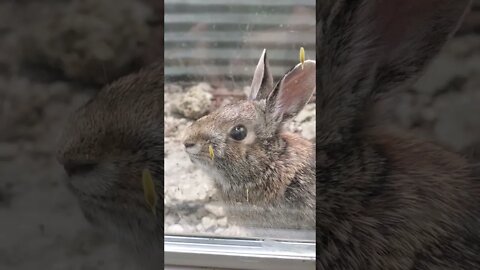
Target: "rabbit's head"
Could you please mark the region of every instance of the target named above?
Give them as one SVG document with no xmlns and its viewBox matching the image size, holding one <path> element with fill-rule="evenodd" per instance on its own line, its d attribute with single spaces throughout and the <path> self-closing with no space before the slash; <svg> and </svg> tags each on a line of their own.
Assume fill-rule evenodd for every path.
<svg viewBox="0 0 480 270">
<path fill-rule="evenodd" d="M 287 143 L 283 137 L 282 126 L 284 122 L 295 116 L 306 104 L 315 90 L 315 61 L 309 60 L 305 61 L 303 67 L 300 63 L 294 67 L 283 76 L 278 83 L 274 86 L 268 63 L 266 50 L 264 50 L 258 63 L 251 86 L 251 91 L 248 100 L 226 105 L 208 115 L 197 120 L 186 130 L 184 144 L 192 162 L 198 165 L 214 176 L 217 184 L 226 192 L 237 189 L 242 190 L 259 184 L 258 179 L 266 165 L 278 162 L 279 155 L 287 148 Z M 304 163 L 313 162 L 313 157 L 309 155 L 310 151 L 310 144 L 303 142 L 301 138 L 294 137 L 288 144 L 298 144 L 297 150 L 301 148 L 305 156 L 298 157 Z"/>
<path fill-rule="evenodd" d="M 139 238 L 143 235 L 153 243 L 156 236 L 160 242 L 163 234 L 162 222 L 157 222 L 151 210 L 145 201 L 142 183 L 142 170 L 147 169 L 151 172 L 160 203 L 163 195 L 163 71 L 159 68 L 152 68 L 122 78 L 104 88 L 70 117 L 61 140 L 57 158 L 64 167 L 68 175 L 68 185 L 79 200 L 81 208 L 88 220 L 123 238 Z M 125 239 L 131 242 L 140 242 L 146 239 Z"/>
</svg>

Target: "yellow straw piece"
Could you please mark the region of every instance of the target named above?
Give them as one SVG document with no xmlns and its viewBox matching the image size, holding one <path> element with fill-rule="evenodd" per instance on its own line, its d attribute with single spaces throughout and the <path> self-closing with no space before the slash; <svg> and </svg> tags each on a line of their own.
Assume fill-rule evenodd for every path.
<svg viewBox="0 0 480 270">
<path fill-rule="evenodd" d="M 212 146 L 210 143 L 209 148 L 209 154 L 212 161 L 213 161 L 214 157 L 214 151 Z"/>
<path fill-rule="evenodd" d="M 154 215 L 155 217 L 156 215 L 156 211 L 157 195 L 155 191 L 155 187 L 151 174 L 149 170 L 145 168 L 142 173 L 142 179 L 145 198 L 147 205 L 152 211 Z"/>
<path fill-rule="evenodd" d="M 302 71 L 304 67 L 305 55 L 305 51 L 303 47 L 301 47 L 299 53 L 299 59 L 302 67 Z"/>
</svg>

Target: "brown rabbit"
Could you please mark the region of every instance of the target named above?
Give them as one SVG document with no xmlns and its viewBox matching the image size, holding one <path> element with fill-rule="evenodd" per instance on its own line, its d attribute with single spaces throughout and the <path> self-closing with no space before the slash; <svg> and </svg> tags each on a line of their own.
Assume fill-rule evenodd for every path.
<svg viewBox="0 0 480 270">
<path fill-rule="evenodd" d="M 283 123 L 290 119 L 303 109 L 315 90 L 315 61 L 309 60 L 295 66 L 274 86 L 268 63 L 266 50 L 264 50 L 256 68 L 248 100 L 224 106 L 212 113 L 197 120 L 186 130 L 184 145 L 191 160 L 212 176 L 223 200 L 226 204 L 230 220 L 248 226 L 267 228 L 315 228 L 315 162 L 314 145 L 300 136 L 282 130 Z M 212 147 L 213 156 L 208 147 Z"/>
<path fill-rule="evenodd" d="M 163 65 L 156 64 L 135 74 L 126 76 L 107 86 L 72 115 L 65 129 L 58 152 L 58 160 L 64 167 L 69 177 L 68 185 L 76 196 L 87 219 L 94 225 L 121 242 L 129 250 L 133 250 L 140 261 L 143 269 L 158 269 L 159 265 L 163 265 L 163 220 L 155 216 L 146 204 L 142 187 L 142 170 L 146 168 L 150 170 L 155 184 L 155 189 L 159 197 L 159 205 L 163 199 Z M 160 206 L 157 214 L 162 215 Z"/>
<path fill-rule="evenodd" d="M 466 0 L 362 0 L 354 1 L 339 0 L 335 1 L 321 1 L 317 16 L 317 59 L 319 66 L 317 73 L 317 157 L 316 161 L 317 227 L 317 269 L 480 269 L 480 189 L 479 181 L 471 176 L 470 167 L 464 159 L 433 144 L 387 130 L 373 124 L 370 107 L 385 94 L 410 86 L 420 72 L 456 30 L 470 3 Z"/>
</svg>

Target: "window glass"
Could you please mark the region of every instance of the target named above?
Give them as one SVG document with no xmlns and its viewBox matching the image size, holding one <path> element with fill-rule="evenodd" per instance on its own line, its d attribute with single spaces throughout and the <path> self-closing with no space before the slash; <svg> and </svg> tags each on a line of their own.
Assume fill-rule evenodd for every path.
<svg viewBox="0 0 480 270">
<path fill-rule="evenodd" d="M 302 46 L 305 51 L 305 59 L 315 59 L 315 4 L 314 0 L 290 1 L 270 0 L 266 1 L 196 0 L 166 0 L 165 8 L 165 234 L 186 235 L 247 236 L 265 236 L 314 240 L 314 228 L 306 223 L 316 218 L 300 207 L 264 207 L 258 204 L 245 202 L 234 206 L 225 202 L 225 192 L 221 192 L 215 182 L 215 170 L 203 170 L 191 161 L 184 145 L 188 128 L 194 121 L 224 105 L 244 100 L 249 92 L 254 72 L 263 50 L 267 49 L 269 68 L 275 82 L 299 62 L 299 51 Z M 312 142 L 315 140 L 315 105 L 313 96 L 303 110 L 291 121 L 285 123 L 285 129 L 291 131 Z M 245 153 L 250 163 L 245 166 L 246 170 L 252 170 L 256 161 L 269 153 L 255 153 L 246 142 L 229 145 L 215 145 L 213 162 L 228 155 Z M 228 121 L 220 116 L 220 123 L 204 123 L 212 133 L 218 132 L 226 144 L 233 143 L 229 126 L 236 121 L 243 121 L 235 117 Z M 271 193 L 258 187 L 250 189 L 250 196 L 262 196 L 267 200 Z M 249 132 L 253 123 L 249 122 L 246 127 L 241 127 L 235 132 L 241 137 L 244 128 Z M 269 172 L 258 169 L 258 178 L 264 177 Z M 290 188 L 276 194 L 291 193 Z M 254 184 L 256 179 L 244 179 Z M 246 172 L 237 171 L 237 176 Z M 289 186 L 295 189 L 295 182 Z M 247 136 L 246 140 L 255 140 Z M 306 198 L 297 198 L 300 202 Z M 295 220 L 289 223 L 285 220 Z"/>
</svg>

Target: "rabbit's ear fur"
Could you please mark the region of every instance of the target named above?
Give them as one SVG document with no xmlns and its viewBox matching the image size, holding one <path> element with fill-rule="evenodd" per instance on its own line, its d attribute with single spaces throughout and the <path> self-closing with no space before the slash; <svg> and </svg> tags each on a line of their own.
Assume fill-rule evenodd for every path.
<svg viewBox="0 0 480 270">
<path fill-rule="evenodd" d="M 341 121 L 336 128 L 344 130 L 351 128 L 352 123 L 371 101 L 375 101 L 381 94 L 409 86 L 433 57 L 437 54 L 448 39 L 457 29 L 470 5 L 471 0 L 344 0 L 330 1 L 326 0 L 318 11 L 317 24 L 317 59 L 319 66 L 317 83 L 319 88 L 317 96 L 320 105 L 318 109 L 326 116 L 325 121 L 334 116 Z M 325 122 L 325 126 L 332 125 Z"/>
<path fill-rule="evenodd" d="M 298 64 L 283 76 L 274 89 L 267 98 L 266 103 L 266 113 L 270 121 L 279 123 L 289 119 L 297 115 L 305 106 L 313 94 L 316 88 L 316 62 L 312 60 L 306 60 L 302 67 L 302 64 Z"/>
<path fill-rule="evenodd" d="M 251 90 L 249 100 L 260 100 L 265 99 L 273 88 L 273 78 L 270 69 L 267 57 L 267 51 L 268 50 L 264 49 L 257 65 L 252 82 L 251 86 Z"/>
</svg>

